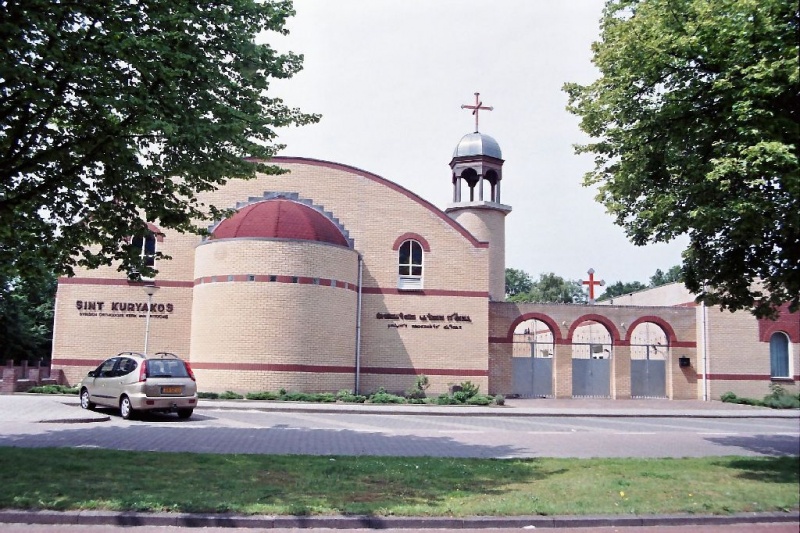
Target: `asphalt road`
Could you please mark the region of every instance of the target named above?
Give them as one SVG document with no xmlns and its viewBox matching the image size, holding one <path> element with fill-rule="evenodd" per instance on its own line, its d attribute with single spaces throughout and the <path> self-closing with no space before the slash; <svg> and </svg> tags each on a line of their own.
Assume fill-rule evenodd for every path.
<svg viewBox="0 0 800 533">
<path fill-rule="evenodd" d="M 421 456 L 494 458 L 555 457 L 687 457 L 737 455 L 800 455 L 800 426 L 797 418 L 741 418 L 642 416 L 609 417 L 587 416 L 475 416 L 386 413 L 317 412 L 301 410 L 276 411 L 242 408 L 233 409 L 208 407 L 196 410 L 191 420 L 180 420 L 173 415 L 152 415 L 140 420 L 124 421 L 114 410 L 99 410 L 104 419 L 89 423 L 45 423 L 20 420 L 0 422 L 0 446 L 31 447 L 77 447 L 179 452 L 335 455 Z"/>
<path fill-rule="evenodd" d="M 81 411 L 75 397 L 0 396 L 0 446 L 31 447 L 76 447 L 185 452 L 336 455 L 433 456 L 500 458 L 523 457 L 669 457 L 739 455 L 800 455 L 800 412 L 773 412 L 717 402 L 558 401 L 517 402 L 508 409 L 380 406 L 296 405 L 256 402 L 204 402 L 191 419 L 182 421 L 173 415 L 156 415 L 125 422 L 115 410 Z M 596 520 L 593 528 L 568 527 L 544 528 L 561 532 L 690 533 L 794 533 L 798 529 L 797 514 L 780 515 L 774 524 L 770 515 L 734 518 L 733 522 L 715 517 L 691 517 L 657 517 L 647 526 L 605 527 L 603 520 Z M 123 525 L 118 515 L 80 519 L 57 514 L 43 523 L 14 523 L 40 519 L 4 519 L 0 524 L 2 532 L 80 532 L 95 533 L 124 530 L 130 533 L 181 533 L 195 530 L 202 523 L 206 532 L 231 531 L 231 527 L 217 528 L 214 517 L 208 522 L 194 517 L 195 527 Z M 365 532 L 359 529 L 325 529 L 330 519 L 319 517 L 304 529 L 274 528 L 275 533 L 304 532 Z M 472 522 L 461 526 L 464 533 L 485 530 Z M 533 527 L 491 529 L 499 533 L 523 532 Z M 385 531 L 411 531 L 387 522 Z"/>
</svg>

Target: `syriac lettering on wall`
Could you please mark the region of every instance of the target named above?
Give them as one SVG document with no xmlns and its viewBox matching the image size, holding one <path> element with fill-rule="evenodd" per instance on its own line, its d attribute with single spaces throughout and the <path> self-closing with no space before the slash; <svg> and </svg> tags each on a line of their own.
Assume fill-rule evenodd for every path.
<svg viewBox="0 0 800 533">
<path fill-rule="evenodd" d="M 463 329 L 463 325 L 472 323 L 470 316 L 457 313 L 453 313 L 448 315 L 443 315 L 427 313 L 423 314 L 397 313 L 380 312 L 376 314 L 376 318 L 380 320 L 392 320 L 386 327 L 401 329 L 407 328 L 412 329 L 426 329 L 459 330 Z"/>
<path fill-rule="evenodd" d="M 114 301 L 110 302 L 90 300 L 75 300 L 75 307 L 78 311 L 80 316 L 89 317 L 130 318 L 146 318 L 148 310 L 148 302 L 134 302 Z M 175 309 L 173 303 L 152 303 L 149 310 L 151 319 L 168 319 Z"/>
</svg>

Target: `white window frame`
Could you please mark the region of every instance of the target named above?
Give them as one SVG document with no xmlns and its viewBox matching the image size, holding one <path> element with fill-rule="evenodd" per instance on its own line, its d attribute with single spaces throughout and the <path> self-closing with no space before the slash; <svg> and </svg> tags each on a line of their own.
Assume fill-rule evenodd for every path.
<svg viewBox="0 0 800 533">
<path fill-rule="evenodd" d="M 774 380 L 788 380 L 793 379 L 793 365 L 792 342 L 788 335 L 782 331 L 776 331 L 771 335 L 769 344 L 770 348 L 769 352 L 770 360 L 770 377 Z M 786 375 L 774 375 L 772 339 L 777 335 L 779 335 L 786 341 L 786 368 L 787 372 Z"/>
<path fill-rule="evenodd" d="M 414 239 L 407 239 L 401 243 L 398 249 L 397 261 L 398 267 L 398 290 L 419 290 L 423 289 L 425 254 L 424 248 L 418 240 Z M 407 261 L 403 262 L 404 247 L 408 244 L 408 254 Z M 415 255 L 415 249 L 418 250 L 419 258 L 419 263 L 414 261 Z M 418 268 L 419 274 L 414 273 Z"/>
<path fill-rule="evenodd" d="M 155 269 L 156 261 L 156 257 L 158 242 L 156 235 L 152 233 L 149 233 L 145 235 L 138 235 L 131 238 L 131 247 L 139 249 L 139 255 L 143 260 L 144 264 Z M 142 276 L 141 279 L 145 281 L 152 281 L 154 277 L 146 277 Z M 148 244 L 152 244 L 152 252 L 148 252 Z M 141 246 L 136 241 L 141 238 Z M 138 272 L 133 272 L 133 274 L 138 274 Z"/>
</svg>

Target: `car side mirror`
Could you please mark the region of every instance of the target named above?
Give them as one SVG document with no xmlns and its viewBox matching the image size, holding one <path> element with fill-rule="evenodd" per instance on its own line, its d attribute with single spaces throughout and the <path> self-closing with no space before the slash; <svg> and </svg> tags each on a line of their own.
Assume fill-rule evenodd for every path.
<svg viewBox="0 0 800 533">
<path fill-rule="evenodd" d="M 87 375 L 89 377 L 95 377 L 95 371 L 93 370 L 91 371 L 89 371 Z"/>
</svg>

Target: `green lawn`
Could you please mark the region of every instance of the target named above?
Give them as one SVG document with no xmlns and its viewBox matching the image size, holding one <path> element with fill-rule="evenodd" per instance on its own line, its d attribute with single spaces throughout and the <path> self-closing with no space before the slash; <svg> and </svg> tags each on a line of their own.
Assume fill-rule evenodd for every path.
<svg viewBox="0 0 800 533">
<path fill-rule="evenodd" d="M 433 458 L 336 457 L 168 453 L 50 448 L 46 449 L 0 448 L 0 508 L 73 510 L 84 509 L 298 515 L 321 514 L 346 514 L 431 516 L 697 513 L 726 513 L 760 511 L 796 511 L 800 506 L 800 459 L 796 457 L 766 458 L 735 457 L 674 459 L 556 459 L 496 460 Z"/>
</svg>

